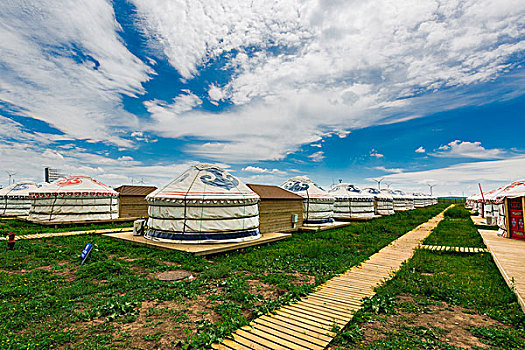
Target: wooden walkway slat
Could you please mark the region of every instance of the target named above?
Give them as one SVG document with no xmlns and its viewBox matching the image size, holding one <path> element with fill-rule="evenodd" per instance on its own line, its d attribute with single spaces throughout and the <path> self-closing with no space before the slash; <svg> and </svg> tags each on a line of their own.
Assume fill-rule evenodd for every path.
<svg viewBox="0 0 525 350">
<path fill-rule="evenodd" d="M 507 284 L 515 293 L 519 303 L 525 313 L 525 241 L 521 241 L 498 236 L 497 231 L 491 230 L 478 230 L 480 233 L 500 272 Z"/>
<path fill-rule="evenodd" d="M 43 233 L 37 234 L 19 235 L 15 236 L 15 240 L 39 239 L 46 238 L 55 237 L 70 236 L 79 235 L 100 234 L 115 233 L 130 232 L 134 231 L 132 227 L 128 227 L 126 228 L 114 228 L 106 229 L 90 230 L 80 231 L 58 232 Z M 7 237 L 0 237 L 0 240 L 7 240 Z"/>
<path fill-rule="evenodd" d="M 314 289 L 314 291 L 297 302 L 282 307 L 271 314 L 264 315 L 252 321 L 249 326 L 243 327 L 235 332 L 231 338 L 223 341 L 224 349 L 284 349 L 301 349 L 316 350 L 326 348 L 336 334 L 333 327 L 343 328 L 351 319 L 354 313 L 362 307 L 362 298 L 374 296 L 374 288 L 391 278 L 394 272 L 398 270 L 403 262 L 410 258 L 415 250 L 444 216 L 442 211 L 440 214 L 412 230 L 382 249 L 360 265 L 353 267 L 343 274 L 336 276 Z M 218 349 L 218 344 L 214 344 L 213 348 Z"/>
</svg>

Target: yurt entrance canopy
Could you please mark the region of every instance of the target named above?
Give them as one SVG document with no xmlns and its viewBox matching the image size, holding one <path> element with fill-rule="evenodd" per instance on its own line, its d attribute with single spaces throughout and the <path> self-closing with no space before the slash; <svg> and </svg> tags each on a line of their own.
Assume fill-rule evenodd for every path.
<svg viewBox="0 0 525 350">
<path fill-rule="evenodd" d="M 218 243 L 247 241 L 260 238 L 258 204 L 259 196 L 238 179 L 225 170 L 217 166 L 209 164 L 199 164 L 191 167 L 168 184 L 149 194 L 146 198 L 149 204 L 149 210 L 148 229 L 145 237 L 154 240 L 172 243 Z"/>
<path fill-rule="evenodd" d="M 29 220 L 36 221 L 59 221 L 63 222 L 86 221 L 99 221 L 116 219 L 119 217 L 118 212 L 118 193 L 108 186 L 88 176 L 74 175 L 76 176 L 67 176 L 46 185 L 37 190 L 30 192 L 30 196 L 33 201 L 29 214 Z"/>
<path fill-rule="evenodd" d="M 41 185 L 30 181 L 23 181 L 10 185 L 4 188 L 0 189 L 0 216 L 24 215 L 28 215 L 31 205 L 31 201 L 29 196 L 29 192 L 38 189 Z"/>
<path fill-rule="evenodd" d="M 374 218 L 374 196 L 363 192 L 361 189 L 354 185 L 346 183 L 341 183 L 332 187 L 328 192 L 331 195 L 335 198 L 334 209 L 334 218 Z"/>
<path fill-rule="evenodd" d="M 393 197 L 389 194 L 375 188 L 369 187 L 363 189 L 363 192 L 367 193 L 374 196 L 375 202 L 375 213 L 378 215 L 393 215 L 394 213 Z"/>
<path fill-rule="evenodd" d="M 335 199 L 306 176 L 296 176 L 284 183 L 281 187 L 297 194 L 304 198 L 303 205 L 303 219 L 305 224 L 320 224 L 333 222 L 334 205 Z"/>
<path fill-rule="evenodd" d="M 525 181 L 516 181 L 507 186 L 504 190 L 499 193 L 496 198 L 496 202 L 504 202 L 504 213 L 500 213 L 504 215 L 505 221 L 498 219 L 498 223 L 503 230 L 508 230 L 509 237 L 515 239 L 525 240 Z"/>
</svg>

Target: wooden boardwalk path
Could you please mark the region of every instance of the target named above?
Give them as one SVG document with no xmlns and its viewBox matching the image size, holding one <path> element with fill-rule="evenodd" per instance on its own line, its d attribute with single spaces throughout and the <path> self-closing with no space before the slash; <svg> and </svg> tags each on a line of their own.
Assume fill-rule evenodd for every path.
<svg viewBox="0 0 525 350">
<path fill-rule="evenodd" d="M 464 247 L 448 246 L 426 245 L 421 245 L 420 248 L 422 249 L 439 252 L 448 252 L 465 253 L 469 254 L 476 253 L 485 253 L 489 252 L 488 249 L 484 248 L 474 247 Z"/>
<path fill-rule="evenodd" d="M 361 264 L 353 267 L 343 274 L 335 277 L 317 287 L 315 291 L 295 303 L 280 308 L 273 314 L 267 314 L 252 321 L 249 326 L 245 326 L 235 332 L 230 339 L 226 339 L 220 344 L 213 344 L 212 349 L 254 349 L 264 350 L 269 349 L 290 350 L 303 349 L 318 350 L 326 348 L 336 334 L 335 331 L 344 327 L 351 319 L 356 311 L 361 308 L 362 298 L 374 296 L 374 288 L 392 277 L 393 273 L 399 269 L 402 263 L 411 257 L 414 251 L 422 241 L 443 218 L 443 211 L 435 217 L 424 223 L 397 239 Z"/>
<path fill-rule="evenodd" d="M 516 294 L 520 305 L 525 313 L 525 241 L 521 241 L 498 236 L 497 231 L 491 230 L 479 230 L 485 244 L 488 248 L 500 272 L 508 285 Z"/>
<path fill-rule="evenodd" d="M 78 231 L 60 232 L 44 233 L 24 235 L 19 235 L 15 236 L 15 240 L 34 239 L 38 239 L 52 237 L 57 237 L 77 235 L 98 234 L 117 232 L 128 232 L 133 231 L 132 227 L 128 228 L 122 228 L 104 229 L 96 230 Z M 7 240 L 7 237 L 0 237 L 0 240 Z"/>
</svg>

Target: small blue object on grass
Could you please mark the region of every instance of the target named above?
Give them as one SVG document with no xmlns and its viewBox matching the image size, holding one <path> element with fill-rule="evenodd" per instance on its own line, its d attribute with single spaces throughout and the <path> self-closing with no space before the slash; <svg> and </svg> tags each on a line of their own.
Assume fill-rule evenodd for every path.
<svg viewBox="0 0 525 350">
<path fill-rule="evenodd" d="M 93 247 L 92 244 L 88 243 L 87 242 L 80 256 L 82 260 L 81 265 L 83 265 L 89 256 Z"/>
</svg>

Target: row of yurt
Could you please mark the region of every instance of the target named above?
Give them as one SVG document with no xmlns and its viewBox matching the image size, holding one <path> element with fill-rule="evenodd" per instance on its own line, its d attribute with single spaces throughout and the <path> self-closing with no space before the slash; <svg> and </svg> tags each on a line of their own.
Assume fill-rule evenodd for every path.
<svg viewBox="0 0 525 350">
<path fill-rule="evenodd" d="M 355 185 L 345 183 L 341 183 L 334 186 L 329 190 L 329 194 L 335 198 L 334 209 L 334 217 L 337 219 L 369 219 L 375 216 L 374 196 L 364 192 Z"/>
<path fill-rule="evenodd" d="M 31 200 L 29 196 L 29 193 L 38 189 L 42 185 L 29 181 L 22 181 L 15 184 L 12 184 L 4 188 L 0 189 L 0 216 L 13 216 L 28 215 L 31 205 Z"/>
</svg>

